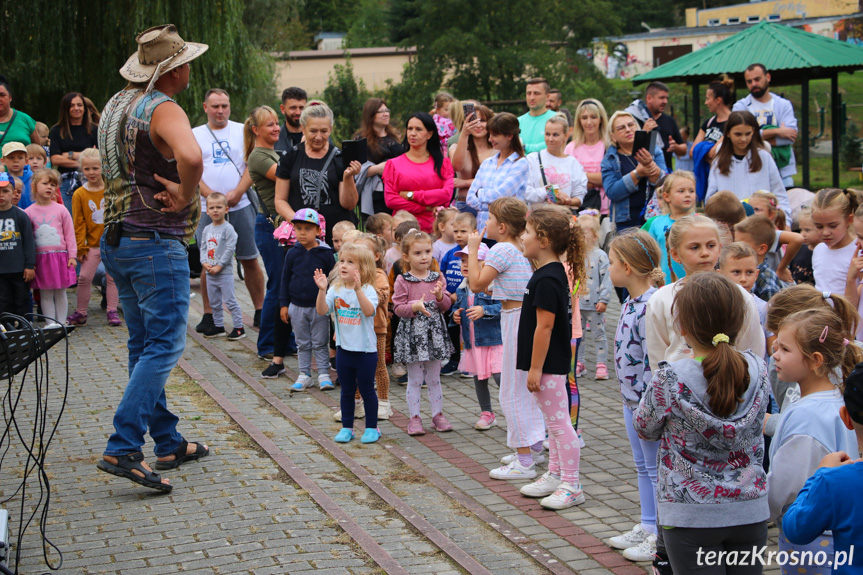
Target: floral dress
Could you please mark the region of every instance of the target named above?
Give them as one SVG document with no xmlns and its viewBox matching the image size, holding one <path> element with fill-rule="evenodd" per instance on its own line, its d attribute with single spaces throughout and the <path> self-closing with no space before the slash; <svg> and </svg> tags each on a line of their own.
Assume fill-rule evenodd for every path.
<svg viewBox="0 0 863 575">
<path fill-rule="evenodd" d="M 432 315 L 417 314 L 413 317 L 401 316 L 393 343 L 394 362 L 407 364 L 427 361 L 446 360 L 455 352 L 445 325 L 443 315 L 434 297 L 426 297 L 425 307 Z M 441 273 L 431 271 L 425 279 L 419 279 L 408 272 L 401 275 L 397 280 L 394 293 L 400 292 L 398 282 L 407 282 L 408 301 L 416 301 L 423 292 L 431 293 L 441 277 Z M 444 302 L 448 299 L 445 295 Z"/>
</svg>

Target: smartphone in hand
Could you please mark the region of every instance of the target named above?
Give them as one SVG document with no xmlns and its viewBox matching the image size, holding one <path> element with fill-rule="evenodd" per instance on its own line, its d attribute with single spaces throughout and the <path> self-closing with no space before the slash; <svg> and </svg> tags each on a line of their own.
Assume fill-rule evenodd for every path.
<svg viewBox="0 0 863 575">
<path fill-rule="evenodd" d="M 466 121 L 469 121 L 471 115 L 475 114 L 475 104 L 471 102 L 466 102 L 462 104 L 464 116 Z"/>
</svg>

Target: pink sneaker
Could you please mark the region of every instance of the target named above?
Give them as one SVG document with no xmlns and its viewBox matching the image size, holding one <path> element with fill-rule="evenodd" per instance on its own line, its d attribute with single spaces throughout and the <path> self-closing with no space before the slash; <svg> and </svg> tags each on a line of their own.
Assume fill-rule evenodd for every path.
<svg viewBox="0 0 863 575">
<path fill-rule="evenodd" d="M 454 430 L 452 426 L 441 412 L 432 417 L 432 428 L 439 432 L 446 432 Z"/>
<path fill-rule="evenodd" d="M 88 316 L 85 314 L 76 311 L 67 317 L 66 321 L 68 325 L 77 326 L 83 326 L 87 324 Z"/>
<path fill-rule="evenodd" d="M 414 436 L 425 435 L 425 430 L 423 429 L 422 422 L 420 416 L 413 416 L 409 421 L 407 431 L 408 435 Z"/>
<path fill-rule="evenodd" d="M 494 413 L 490 412 L 482 412 L 480 418 L 475 425 L 475 429 L 482 430 L 487 430 L 496 425 L 496 421 Z"/>
<path fill-rule="evenodd" d="M 576 364 L 575 373 L 577 377 L 579 377 L 583 376 L 586 372 L 586 367 L 584 363 L 580 361 L 577 361 Z"/>
<path fill-rule="evenodd" d="M 608 370 L 606 364 L 602 363 L 598 363 L 596 368 L 596 372 L 595 379 L 598 380 L 608 380 L 609 378 Z"/>
<path fill-rule="evenodd" d="M 118 326 L 122 325 L 122 322 L 117 311 L 113 310 L 107 312 L 107 321 L 110 326 Z"/>
</svg>

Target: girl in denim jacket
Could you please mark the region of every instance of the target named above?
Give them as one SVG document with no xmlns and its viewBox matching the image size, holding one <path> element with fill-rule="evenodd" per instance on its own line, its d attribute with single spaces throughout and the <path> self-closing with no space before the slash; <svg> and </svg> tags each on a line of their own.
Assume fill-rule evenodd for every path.
<svg viewBox="0 0 863 575">
<path fill-rule="evenodd" d="M 495 415 L 492 409 L 488 384 L 488 380 L 491 375 L 499 386 L 503 350 L 500 323 L 502 300 L 493 300 L 491 295 L 482 292 L 476 294 L 469 289 L 468 281 L 465 279 L 456 291 L 457 298 L 453 308 L 453 324 L 460 324 L 464 348 L 458 369 L 473 376 L 477 397 L 481 411 L 480 418 L 475 425 L 476 429 L 487 430 L 496 424 Z M 467 279 L 468 257 L 468 250 L 465 248 L 455 253 L 460 256 L 462 274 Z M 488 249 L 484 243 L 479 246 L 478 259 L 481 268 Z"/>
</svg>

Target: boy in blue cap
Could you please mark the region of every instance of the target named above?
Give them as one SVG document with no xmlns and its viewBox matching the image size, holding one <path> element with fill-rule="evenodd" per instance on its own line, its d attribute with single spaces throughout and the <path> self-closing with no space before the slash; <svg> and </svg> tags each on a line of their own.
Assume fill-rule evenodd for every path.
<svg viewBox="0 0 863 575">
<path fill-rule="evenodd" d="M 324 231 L 321 217 L 314 209 L 304 208 L 295 212 L 292 222 L 297 241 L 286 253 L 280 288 L 281 320 L 286 323 L 291 320 L 298 349 L 299 377 L 291 387 L 292 391 L 303 391 L 312 384 L 311 369 L 311 358 L 313 352 L 316 360 L 320 390 L 335 389 L 329 371 L 330 362 L 328 345 L 330 332 L 328 316 L 319 315 L 315 308 L 318 289 L 314 280 L 315 269 L 319 269 L 327 276 L 335 266 L 334 251 L 321 239 Z"/>
</svg>

